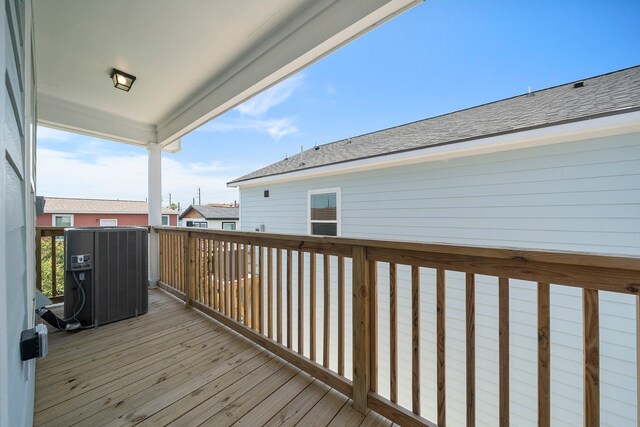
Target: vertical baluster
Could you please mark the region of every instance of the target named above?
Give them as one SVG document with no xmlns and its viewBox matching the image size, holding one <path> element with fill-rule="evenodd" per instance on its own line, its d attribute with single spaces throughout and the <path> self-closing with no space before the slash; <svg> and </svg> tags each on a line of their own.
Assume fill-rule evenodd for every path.
<svg viewBox="0 0 640 427">
<path fill-rule="evenodd" d="M 378 392 L 378 297 L 377 274 L 377 261 L 369 261 L 368 264 L 369 271 L 368 275 L 370 283 L 370 331 L 371 335 L 370 342 L 371 347 L 370 378 L 371 391 Z"/>
<path fill-rule="evenodd" d="M 168 271 L 167 278 L 167 284 L 172 287 L 178 289 L 175 282 L 173 280 L 173 271 L 175 267 L 174 264 L 174 251 L 172 238 L 172 234 L 167 234 L 168 257 L 167 262 Z M 182 291 L 186 293 L 186 290 L 182 290 Z"/>
<path fill-rule="evenodd" d="M 538 425 L 541 427 L 546 427 L 550 426 L 550 288 L 548 283 L 538 283 Z"/>
<path fill-rule="evenodd" d="M 438 426 L 446 426 L 446 293 L 445 270 L 441 269 L 437 269 L 436 274 L 437 324 L 437 406 Z"/>
<path fill-rule="evenodd" d="M 475 426 L 475 337 L 475 275 L 467 272 L 466 277 L 466 379 L 467 385 L 466 389 L 467 421 L 467 426 L 471 427 Z"/>
<path fill-rule="evenodd" d="M 268 337 L 273 339 L 273 255 L 272 248 L 267 247 L 267 258 L 268 272 L 267 278 L 268 298 L 267 305 L 268 327 Z"/>
<path fill-rule="evenodd" d="M 42 292 L 42 270 L 41 272 L 42 264 L 42 231 L 40 228 L 36 228 L 36 288 Z M 162 237 L 162 235 L 159 236 Z"/>
<path fill-rule="evenodd" d="M 412 411 L 419 416 L 421 412 L 420 391 L 420 271 L 418 266 L 411 266 L 412 312 Z"/>
<path fill-rule="evenodd" d="M 500 405 L 499 410 L 500 416 L 500 426 L 505 427 L 509 426 L 509 355 L 509 279 L 501 277 L 499 279 L 499 399 Z"/>
<path fill-rule="evenodd" d="M 213 309 L 220 311 L 220 298 L 219 267 L 218 252 L 219 248 L 219 244 L 217 240 L 213 240 L 213 251 L 212 255 L 214 268 L 213 269 L 214 293 L 214 302 Z"/>
<path fill-rule="evenodd" d="M 251 325 L 250 320 L 250 314 L 251 306 L 250 308 L 251 282 L 251 273 L 249 269 L 249 250 L 250 246 L 245 243 L 243 254 L 243 268 L 245 280 L 244 281 L 244 308 L 245 320 L 244 322 L 246 326 Z"/>
<path fill-rule="evenodd" d="M 244 259 L 245 245 L 238 243 L 237 245 L 238 255 L 237 253 L 238 267 L 237 279 L 238 287 L 238 320 L 242 323 L 246 324 L 246 320 L 245 295 L 246 290 L 245 288 L 246 276 L 246 272 L 244 269 Z"/>
<path fill-rule="evenodd" d="M 316 253 L 310 253 L 310 300 L 310 356 L 311 360 L 316 361 Z"/>
<path fill-rule="evenodd" d="M 201 248 L 202 244 L 202 239 L 198 238 L 195 238 L 195 244 L 196 252 L 195 250 L 196 264 L 196 277 L 195 300 L 199 302 L 203 302 L 202 299 L 202 252 Z"/>
<path fill-rule="evenodd" d="M 231 316 L 234 320 L 238 320 L 237 311 L 237 297 L 238 293 L 237 284 L 237 273 L 236 250 L 236 246 L 235 242 L 230 242 L 230 282 L 229 280 L 231 291 L 230 290 L 231 299 Z"/>
<path fill-rule="evenodd" d="M 56 273 L 57 267 L 56 244 L 56 236 L 52 235 L 51 238 L 51 293 L 52 297 L 57 296 L 57 277 Z"/>
<path fill-rule="evenodd" d="M 393 403 L 397 403 L 398 399 L 398 385 L 397 381 L 398 377 L 398 355 L 397 346 L 398 342 L 397 337 L 398 333 L 397 322 L 397 267 L 395 263 L 389 263 L 389 283 L 390 305 L 390 398 Z"/>
<path fill-rule="evenodd" d="M 264 247 L 258 247 L 259 257 L 259 284 L 258 305 L 258 309 L 257 313 L 258 319 L 258 324 L 260 333 L 264 335 L 264 282 L 265 274 L 263 254 L 264 254 Z"/>
<path fill-rule="evenodd" d="M 323 278 L 324 294 L 323 305 L 324 313 L 323 324 L 324 328 L 323 335 L 323 366 L 327 368 L 329 367 L 330 349 L 330 259 L 329 255 L 324 255 L 323 260 Z"/>
<path fill-rule="evenodd" d="M 210 272 L 209 272 L 211 284 L 211 294 L 210 298 L 211 304 L 211 308 L 215 310 L 216 308 L 216 285 L 215 274 L 216 270 L 215 265 L 215 241 L 210 239 L 209 244 L 209 251 L 208 260 L 210 264 Z"/>
<path fill-rule="evenodd" d="M 178 240 L 178 254 L 179 252 L 178 261 L 178 290 L 184 292 L 187 281 L 186 277 L 187 271 L 185 268 L 187 256 L 187 252 L 184 250 L 186 243 L 186 235 L 182 234 Z"/>
<path fill-rule="evenodd" d="M 292 273 L 292 251 L 288 249 L 286 253 L 287 283 L 287 302 L 286 306 L 287 316 L 287 346 L 289 349 L 293 349 L 292 340 L 292 327 L 293 323 L 292 314 L 292 280 L 293 282 Z"/>
<path fill-rule="evenodd" d="M 252 289 L 251 296 L 251 322 L 253 330 L 257 330 L 258 326 L 258 312 L 257 303 L 258 289 L 257 291 L 258 283 L 256 271 L 256 259 L 257 253 L 256 248 L 252 243 L 251 248 L 251 285 Z"/>
<path fill-rule="evenodd" d="M 159 253 L 159 261 L 160 279 L 159 277 L 160 282 L 164 282 L 164 262 L 163 257 L 164 257 L 163 234 L 158 231 Z M 40 274 L 40 260 L 39 256 L 40 241 L 39 237 L 41 232 L 37 229 L 37 234 L 38 238 L 36 241 L 36 259 L 38 260 L 38 264 L 36 266 L 37 271 L 36 273 L 38 278 Z M 37 279 L 36 284 L 37 289 L 41 290 L 41 287 L 39 283 L 39 279 Z"/>
<path fill-rule="evenodd" d="M 304 254 L 302 251 L 298 251 L 298 353 L 303 355 L 304 343 Z"/>
<path fill-rule="evenodd" d="M 584 356 L 584 426 L 600 426 L 600 406 L 599 355 L 599 308 L 598 291 L 591 289 L 583 289 L 583 320 Z"/>
<path fill-rule="evenodd" d="M 231 305 L 232 297 L 232 279 L 231 266 L 232 268 L 231 254 L 232 242 L 225 242 L 225 267 L 226 299 L 226 310 L 227 316 L 232 317 L 232 309 Z"/>
<path fill-rule="evenodd" d="M 345 303 L 344 305 L 345 292 L 344 281 L 345 283 L 344 268 L 344 257 L 340 256 L 338 259 L 338 375 L 344 375 L 344 365 L 345 353 L 344 349 L 345 339 Z"/>
<path fill-rule="evenodd" d="M 220 279 L 220 313 L 226 314 L 226 304 L 227 296 L 225 280 L 224 251 L 225 253 L 225 242 L 219 240 L 218 245 L 218 265 L 220 266 L 220 270 L 218 275 Z"/>
<path fill-rule="evenodd" d="M 240 322 L 241 318 L 242 295 L 241 296 L 240 280 L 242 267 L 241 244 L 236 242 L 235 249 L 234 259 L 235 265 L 235 272 L 234 283 L 236 303 L 236 309 L 234 315 L 236 321 Z"/>
<path fill-rule="evenodd" d="M 276 311 L 277 323 L 277 342 L 282 344 L 282 338 L 283 333 L 282 322 L 282 260 L 282 250 L 278 248 L 276 251 L 276 294 L 277 302 L 276 300 L 277 307 Z"/>
<path fill-rule="evenodd" d="M 174 288 L 186 294 L 186 288 L 181 289 L 180 284 L 176 279 L 176 270 L 178 267 L 176 264 L 179 251 L 178 249 L 183 249 L 182 247 L 178 248 L 174 245 L 175 236 L 171 234 L 167 234 L 167 245 L 168 249 L 167 266 L 167 280 L 169 285 Z"/>
</svg>

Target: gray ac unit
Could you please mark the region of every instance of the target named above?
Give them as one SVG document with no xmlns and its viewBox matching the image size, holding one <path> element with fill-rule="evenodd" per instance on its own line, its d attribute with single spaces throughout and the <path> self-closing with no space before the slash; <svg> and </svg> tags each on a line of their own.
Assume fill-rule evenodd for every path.
<svg viewBox="0 0 640 427">
<path fill-rule="evenodd" d="M 74 319 L 84 326 L 98 326 L 146 313 L 148 309 L 148 230 L 142 227 L 88 227 L 64 229 L 65 253 L 64 310 L 66 319 Z"/>
</svg>

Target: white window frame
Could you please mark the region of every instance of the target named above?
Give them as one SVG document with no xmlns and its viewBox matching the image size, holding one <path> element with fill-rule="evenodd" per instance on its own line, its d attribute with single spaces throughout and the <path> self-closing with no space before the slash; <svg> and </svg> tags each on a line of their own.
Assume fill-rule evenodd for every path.
<svg viewBox="0 0 640 427">
<path fill-rule="evenodd" d="M 167 218 L 167 222 L 166 226 L 171 226 L 170 221 L 170 215 L 162 215 L 161 223 L 164 227 L 166 225 L 162 224 L 162 219 Z"/>
<path fill-rule="evenodd" d="M 307 192 L 307 229 L 308 235 L 312 235 L 312 223 L 337 223 L 337 232 L 336 237 L 342 236 L 341 235 L 341 187 L 334 187 L 330 188 L 326 188 L 309 190 Z M 314 221 L 311 220 L 311 196 L 317 194 L 325 194 L 328 193 L 336 193 L 336 220 L 334 221 L 327 220 L 321 221 L 316 220 Z"/>
<path fill-rule="evenodd" d="M 236 231 L 237 229 L 237 222 L 235 221 L 222 221 L 221 224 L 221 229 L 223 230 L 232 231 Z M 224 228 L 225 224 L 233 224 L 234 228 L 232 229 L 226 229 Z"/>
<path fill-rule="evenodd" d="M 74 225 L 74 214 L 52 214 L 52 226 L 56 227 L 56 218 L 59 217 L 69 217 L 70 219 L 70 227 L 73 227 Z"/>
<path fill-rule="evenodd" d="M 108 226 L 112 226 L 110 227 L 117 226 L 118 226 L 118 221 L 117 219 L 107 218 L 100 218 L 99 222 L 101 227 Z M 103 221 L 112 221 L 116 223 L 112 225 L 110 224 L 103 224 Z"/>
</svg>

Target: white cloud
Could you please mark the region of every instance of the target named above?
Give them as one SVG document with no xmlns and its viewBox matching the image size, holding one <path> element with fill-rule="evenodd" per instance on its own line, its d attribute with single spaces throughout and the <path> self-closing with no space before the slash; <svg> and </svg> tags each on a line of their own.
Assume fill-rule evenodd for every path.
<svg viewBox="0 0 640 427">
<path fill-rule="evenodd" d="M 48 149 L 38 149 L 38 178 L 37 189 L 38 195 L 48 196 L 115 199 L 144 200 L 147 196 L 147 165 L 148 159 L 145 154 L 137 155 L 126 154 L 87 156 L 80 153 L 72 153 Z M 176 202 L 180 201 L 183 208 L 192 202 L 197 187 L 201 187 L 203 203 L 224 202 L 232 202 L 238 198 L 237 189 L 226 189 L 226 183 L 240 174 L 222 166 L 219 162 L 205 163 L 183 163 L 164 155 L 162 161 L 164 205 L 168 204 L 168 193 L 172 193 L 172 200 Z"/>
<path fill-rule="evenodd" d="M 291 77 L 238 106 L 236 110 L 244 115 L 253 116 L 259 116 L 265 113 L 270 109 L 286 101 L 293 93 L 297 89 L 302 85 L 304 78 L 304 74 L 299 74 Z"/>
<path fill-rule="evenodd" d="M 284 136 L 291 134 L 297 133 L 298 129 L 290 118 L 274 119 L 244 119 L 227 120 L 214 120 L 203 129 L 210 131 L 219 131 L 252 130 L 269 134 L 274 140 L 278 140 Z"/>
</svg>

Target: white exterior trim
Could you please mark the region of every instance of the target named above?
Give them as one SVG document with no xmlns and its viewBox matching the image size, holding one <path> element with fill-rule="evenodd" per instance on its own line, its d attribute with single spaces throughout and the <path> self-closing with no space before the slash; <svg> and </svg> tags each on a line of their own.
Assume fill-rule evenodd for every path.
<svg viewBox="0 0 640 427">
<path fill-rule="evenodd" d="M 517 148 L 526 148 L 593 138 L 636 132 L 640 131 L 640 111 L 610 116 L 502 135 L 476 139 L 463 142 L 435 146 L 363 159 L 350 161 L 253 179 L 235 183 L 229 183 L 228 187 L 237 188 L 291 181 L 348 172 L 376 169 L 430 161 L 440 160 L 509 150 Z"/>
<path fill-rule="evenodd" d="M 117 219 L 105 218 L 100 218 L 99 220 L 101 228 L 103 226 L 116 226 L 118 225 L 118 221 Z M 114 222 L 114 224 L 105 224 L 102 222 Z"/>
<path fill-rule="evenodd" d="M 311 219 L 311 195 L 317 194 L 336 193 L 336 211 L 337 237 L 341 236 L 341 187 L 334 187 L 330 188 L 325 188 L 309 190 L 307 192 L 307 233 L 312 236 Z M 321 222 L 333 222 L 331 221 L 318 221 Z"/>
<path fill-rule="evenodd" d="M 70 218 L 70 226 L 73 227 L 74 225 L 74 214 L 58 213 L 60 214 L 52 214 L 52 226 L 56 227 L 56 217 L 60 217 L 69 216 Z"/>
</svg>

